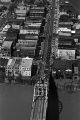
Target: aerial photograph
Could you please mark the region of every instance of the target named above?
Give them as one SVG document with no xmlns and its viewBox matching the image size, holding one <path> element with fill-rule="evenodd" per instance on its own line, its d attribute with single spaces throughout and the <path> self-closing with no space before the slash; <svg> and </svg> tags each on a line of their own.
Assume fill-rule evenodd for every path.
<svg viewBox="0 0 80 120">
<path fill-rule="evenodd" d="M 80 0 L 0 0 L 0 120 L 80 120 Z"/>
</svg>

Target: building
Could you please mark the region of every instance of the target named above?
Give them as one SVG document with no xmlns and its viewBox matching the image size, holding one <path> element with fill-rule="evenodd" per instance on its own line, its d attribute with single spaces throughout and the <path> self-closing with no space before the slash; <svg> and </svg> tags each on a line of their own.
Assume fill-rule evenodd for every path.
<svg viewBox="0 0 80 120">
<path fill-rule="evenodd" d="M 52 72 L 53 70 L 53 76 L 54 74 L 56 79 L 60 79 L 61 78 L 65 80 L 66 79 L 72 79 L 72 78 L 74 74 L 74 69 L 75 63 L 78 61 L 74 60 L 67 60 L 63 59 L 65 60 L 55 59 L 57 60 L 54 60 L 53 68 Z"/>
<path fill-rule="evenodd" d="M 16 15 L 16 19 L 24 20 L 25 22 L 27 11 L 27 7 L 23 4 L 25 3 L 20 3 L 22 4 L 19 4 L 15 10 L 14 10 Z"/>
<path fill-rule="evenodd" d="M 58 58 L 70 60 L 75 60 L 75 50 L 65 49 L 58 49 Z"/>
<path fill-rule="evenodd" d="M 2 45 L 2 51 L 1 49 L 2 55 L 2 56 L 11 57 L 13 52 L 13 41 L 4 41 Z"/>
<path fill-rule="evenodd" d="M 34 29 L 39 30 L 41 26 L 41 21 L 40 23 L 38 22 L 33 23 L 32 21 L 32 23 L 30 22 L 26 23 L 28 22 L 26 22 L 24 27 L 27 29 Z"/>
<path fill-rule="evenodd" d="M 20 25 L 19 25 L 15 23 L 13 23 L 12 26 L 13 29 L 20 29 Z"/>
<path fill-rule="evenodd" d="M 20 69 L 22 78 L 31 77 L 31 68 L 33 60 L 33 58 L 25 57 L 27 58 L 22 58 L 21 64 L 20 65 Z"/>
<path fill-rule="evenodd" d="M 72 20 L 71 22 L 65 22 L 61 21 L 63 22 L 59 22 L 59 26 L 61 29 L 61 27 L 65 28 L 63 27 L 70 29 L 71 29 L 71 27 L 73 24 Z"/>
<path fill-rule="evenodd" d="M 9 58 L 7 57 L 2 57 L 4 58 L 0 58 L 0 68 L 6 68 L 7 64 L 9 60 Z"/>
<path fill-rule="evenodd" d="M 0 0 L 2 2 L 6 3 L 7 2 L 11 2 L 11 0 Z"/>
<path fill-rule="evenodd" d="M 0 31 L 0 35 L 1 37 L 5 37 L 6 36 L 6 32 L 4 32 L 2 31 L 4 30 Z"/>
<path fill-rule="evenodd" d="M 29 30 L 24 29 L 20 29 L 20 34 L 23 34 L 30 35 L 28 34 L 33 35 L 34 34 L 35 35 L 39 35 L 39 30 L 31 30 L 27 29 Z"/>
<path fill-rule="evenodd" d="M 62 22 L 71 22 L 71 21 L 68 14 L 64 14 L 66 15 L 60 15 L 59 21 Z"/>
<path fill-rule="evenodd" d="M 10 58 L 7 64 L 5 72 L 6 72 L 6 76 L 9 77 L 13 77 L 14 75 L 14 67 L 16 59 L 12 58 Z"/>
<path fill-rule="evenodd" d="M 65 30 L 65 32 L 61 31 L 58 32 L 59 36 L 71 36 L 71 32 L 69 31 L 66 32 Z"/>
<path fill-rule="evenodd" d="M 7 65 L 9 59 L 7 58 L 0 58 L 0 82 L 4 82 L 5 80 L 5 69 Z"/>
<path fill-rule="evenodd" d="M 20 25 L 20 26 L 24 24 L 24 20 L 19 19 L 15 19 L 11 18 L 13 19 L 10 18 L 7 23 L 12 25 L 13 24 Z"/>
<path fill-rule="evenodd" d="M 4 28 L 3 26 L 3 32 L 7 32 L 10 27 L 11 29 L 11 27 L 8 23 L 7 26 L 6 24 Z"/>
<path fill-rule="evenodd" d="M 26 5 L 25 7 L 23 4 L 19 4 L 17 7 L 17 9 L 15 9 L 15 12 L 18 16 L 18 14 L 22 14 L 25 15 L 27 11 Z"/>
<path fill-rule="evenodd" d="M 35 56 L 35 47 L 21 47 L 20 49 L 20 53 L 21 57 L 27 57 L 27 56 L 31 58 L 34 58 Z"/>
<path fill-rule="evenodd" d="M 44 16 L 45 18 L 46 13 L 45 12 L 45 7 L 42 7 L 34 6 L 30 8 L 30 10 L 28 19 L 31 20 L 41 20 Z"/>
<path fill-rule="evenodd" d="M 21 73 L 20 72 L 20 66 L 22 59 L 20 58 L 16 58 L 15 64 L 14 67 L 14 76 L 15 78 L 19 77 Z"/>
<path fill-rule="evenodd" d="M 26 40 L 18 39 L 18 44 L 17 42 L 16 47 L 20 46 L 21 48 L 21 46 L 30 47 L 36 47 L 37 43 L 37 40 Z"/>
<path fill-rule="evenodd" d="M 28 40 L 38 40 L 38 36 L 33 34 L 32 35 L 28 34 L 29 35 L 23 34 L 19 34 L 19 38 L 21 39 Z"/>
<path fill-rule="evenodd" d="M 2 50 L 2 45 L 5 39 L 6 38 L 4 38 L 0 36 L 0 54 L 2 57 L 2 52 L 1 54 Z"/>
<path fill-rule="evenodd" d="M 69 48 L 69 45 L 72 49 L 72 47 L 75 48 L 75 43 L 74 38 L 70 36 L 65 37 L 61 36 L 63 37 L 60 36 L 58 40 L 58 47 L 60 48 L 61 47 L 65 48 L 66 46 L 66 49 Z"/>
</svg>

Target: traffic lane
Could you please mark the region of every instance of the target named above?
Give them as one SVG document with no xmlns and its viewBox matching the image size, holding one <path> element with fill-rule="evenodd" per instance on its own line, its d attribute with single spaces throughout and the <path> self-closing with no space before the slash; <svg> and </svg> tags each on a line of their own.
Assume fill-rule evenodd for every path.
<svg viewBox="0 0 80 120">
<path fill-rule="evenodd" d="M 62 92 L 58 92 L 59 98 L 62 102 L 63 104 L 63 109 L 61 114 L 60 115 L 60 120 L 80 120 L 80 93 L 79 92 L 71 94 L 72 93 L 68 93 L 61 91 Z"/>
<path fill-rule="evenodd" d="M 0 120 L 28 120 L 30 119 L 31 109 L 33 94 L 33 87 L 28 85 L 20 86 L 22 85 L 6 85 L 8 86 L 3 85 L 5 86 L 0 86 Z"/>
</svg>

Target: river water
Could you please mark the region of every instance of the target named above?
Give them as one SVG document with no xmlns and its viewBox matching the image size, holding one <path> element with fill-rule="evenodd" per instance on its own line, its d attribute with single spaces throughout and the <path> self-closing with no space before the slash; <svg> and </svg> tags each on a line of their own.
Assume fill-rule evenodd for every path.
<svg viewBox="0 0 80 120">
<path fill-rule="evenodd" d="M 29 120 L 31 112 L 31 108 L 33 95 L 33 87 L 28 85 L 0 85 L 0 120 Z"/>
<path fill-rule="evenodd" d="M 59 98 L 62 102 L 63 106 L 63 109 L 60 115 L 60 120 L 80 120 L 80 92 L 72 93 L 67 93 L 63 91 L 60 91 L 58 92 Z"/>
</svg>

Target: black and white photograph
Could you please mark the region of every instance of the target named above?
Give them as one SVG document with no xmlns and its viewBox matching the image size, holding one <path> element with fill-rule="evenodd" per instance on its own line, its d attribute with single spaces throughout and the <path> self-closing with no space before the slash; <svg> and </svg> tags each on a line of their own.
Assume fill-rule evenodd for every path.
<svg viewBox="0 0 80 120">
<path fill-rule="evenodd" d="M 80 0 L 0 0 L 0 120 L 80 120 Z"/>
</svg>

